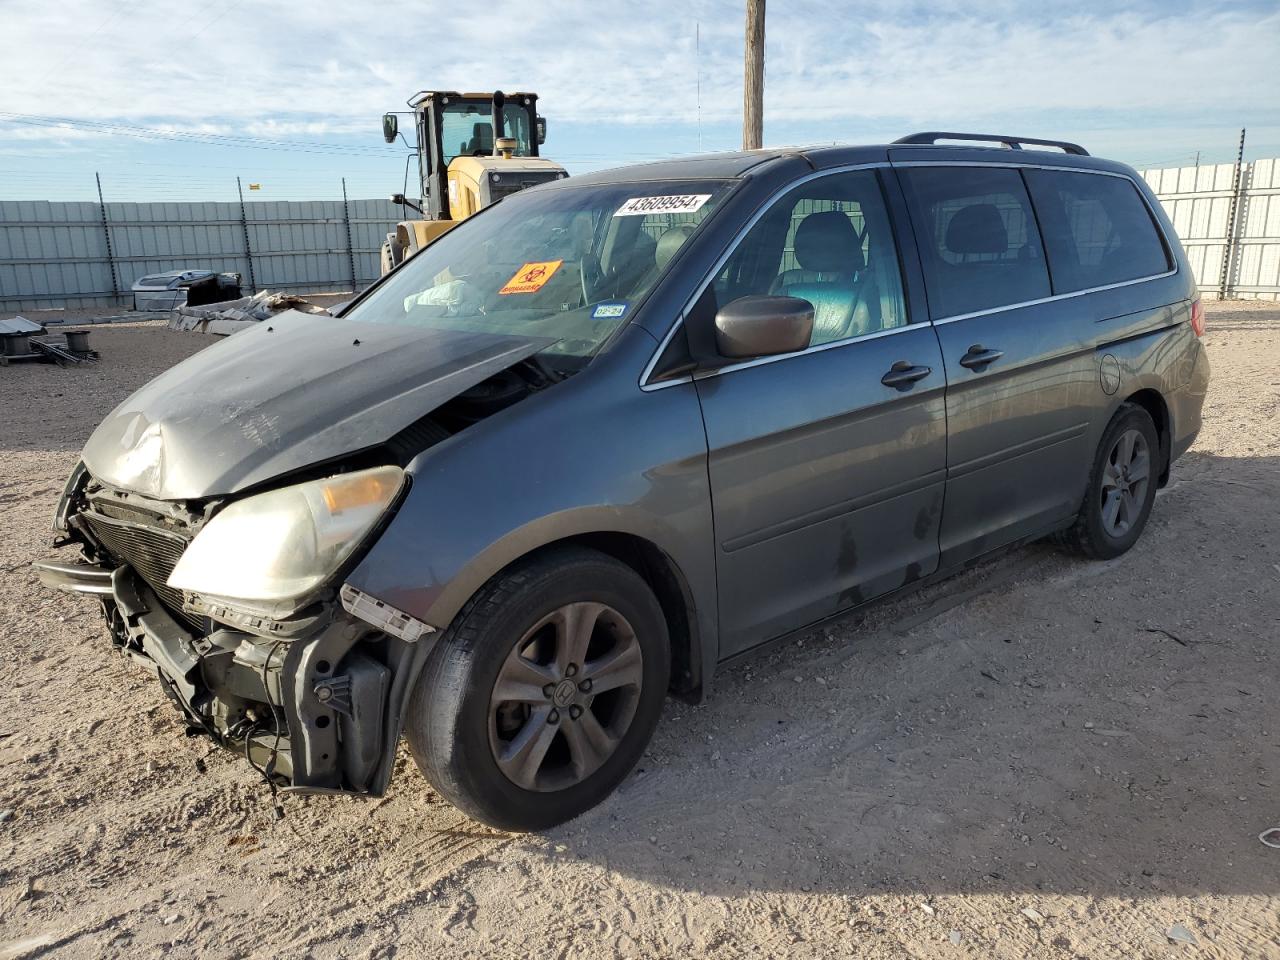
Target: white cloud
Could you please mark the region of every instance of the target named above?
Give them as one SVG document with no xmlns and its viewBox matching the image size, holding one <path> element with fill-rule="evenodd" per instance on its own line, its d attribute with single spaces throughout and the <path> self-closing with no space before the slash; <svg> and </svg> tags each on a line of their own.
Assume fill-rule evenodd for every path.
<svg viewBox="0 0 1280 960">
<path fill-rule="evenodd" d="M 10 0 L 5 4 L 5 78 L 0 110 L 279 138 L 367 132 L 375 144 L 377 116 L 420 87 L 536 89 L 552 122 L 693 124 L 696 78 L 701 73 L 703 122 L 734 123 L 740 116 L 742 4 L 696 1 L 677 7 L 567 0 L 477 7 L 416 0 L 367 6 L 334 0 L 202 3 L 185 16 L 154 0 L 116 7 L 99 0 Z M 880 1 L 857 5 L 805 2 L 775 5 L 769 12 L 766 117 L 770 126 L 869 123 L 885 118 L 930 125 L 952 119 L 1072 112 L 1100 128 L 1135 110 L 1159 118 L 1277 117 L 1272 66 L 1280 41 L 1280 13 L 1273 8 L 1129 6 L 1099 3 L 1087 14 L 1077 5 L 1038 7 L 980 0 L 923 5 Z M 701 59 L 694 58 L 694 20 L 701 21 Z"/>
</svg>

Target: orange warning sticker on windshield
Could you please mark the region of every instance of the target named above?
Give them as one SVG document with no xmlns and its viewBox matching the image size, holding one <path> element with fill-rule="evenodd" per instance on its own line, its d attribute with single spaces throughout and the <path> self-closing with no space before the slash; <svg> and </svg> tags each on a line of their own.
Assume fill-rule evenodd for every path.
<svg viewBox="0 0 1280 960">
<path fill-rule="evenodd" d="M 507 283 L 498 291 L 501 295 L 521 293 L 530 293 L 538 291 L 552 276 L 562 264 L 563 260 L 525 263 Z"/>
</svg>

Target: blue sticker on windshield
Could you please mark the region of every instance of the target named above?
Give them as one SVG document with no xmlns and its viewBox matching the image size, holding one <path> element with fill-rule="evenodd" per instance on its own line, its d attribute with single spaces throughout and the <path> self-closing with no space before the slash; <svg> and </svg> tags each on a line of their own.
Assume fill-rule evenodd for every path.
<svg viewBox="0 0 1280 960">
<path fill-rule="evenodd" d="M 623 317 L 627 311 L 629 304 L 626 302 L 613 302 L 609 303 L 602 303 L 596 306 L 591 316 L 594 319 L 618 319 Z"/>
</svg>

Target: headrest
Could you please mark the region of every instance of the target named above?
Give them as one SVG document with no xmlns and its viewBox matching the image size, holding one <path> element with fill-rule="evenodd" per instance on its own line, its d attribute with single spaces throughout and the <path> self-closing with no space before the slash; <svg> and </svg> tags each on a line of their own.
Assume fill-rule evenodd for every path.
<svg viewBox="0 0 1280 960">
<path fill-rule="evenodd" d="M 663 268 L 681 247 L 694 230 L 694 224 L 679 224 L 666 230 L 658 239 L 654 256 L 656 264 L 659 268 Z"/>
<path fill-rule="evenodd" d="M 988 203 L 978 203 L 963 207 L 951 218 L 946 234 L 946 247 L 949 252 L 957 254 L 1004 254 L 1008 249 L 1008 235 L 1002 219 L 995 205 Z"/>
<path fill-rule="evenodd" d="M 811 214 L 801 221 L 795 236 L 794 253 L 801 269 L 824 273 L 840 273 L 851 274 L 863 268 L 864 260 L 856 229 L 846 214 L 839 211 L 825 211 Z"/>
</svg>

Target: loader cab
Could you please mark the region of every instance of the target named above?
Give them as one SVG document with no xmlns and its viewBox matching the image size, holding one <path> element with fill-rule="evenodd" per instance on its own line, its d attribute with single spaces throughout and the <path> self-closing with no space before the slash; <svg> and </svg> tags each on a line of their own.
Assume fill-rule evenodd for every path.
<svg viewBox="0 0 1280 960">
<path fill-rule="evenodd" d="M 532 93 L 460 93 L 448 91 L 422 91 L 407 101 L 413 111 L 421 193 L 418 205 L 399 193 L 391 199 L 420 215 L 400 222 L 382 245 L 380 259 L 383 276 L 467 217 L 510 194 L 568 175 L 562 166 L 539 155 L 539 148 L 546 138 L 546 120 L 537 115 L 537 95 Z M 397 114 L 383 115 L 383 138 L 393 144 L 399 137 Z"/>
<path fill-rule="evenodd" d="M 536 114 L 537 95 L 532 93 L 462 93 L 442 91 L 424 91 L 410 99 L 409 105 L 413 108 L 418 142 L 423 215 L 429 220 L 460 219 L 451 208 L 457 205 L 459 186 L 450 183 L 449 166 L 459 157 L 494 157 L 497 138 L 511 138 L 514 142 L 510 155 L 514 158 L 535 158 L 539 156 L 539 145 L 545 138 L 545 121 Z"/>
</svg>

